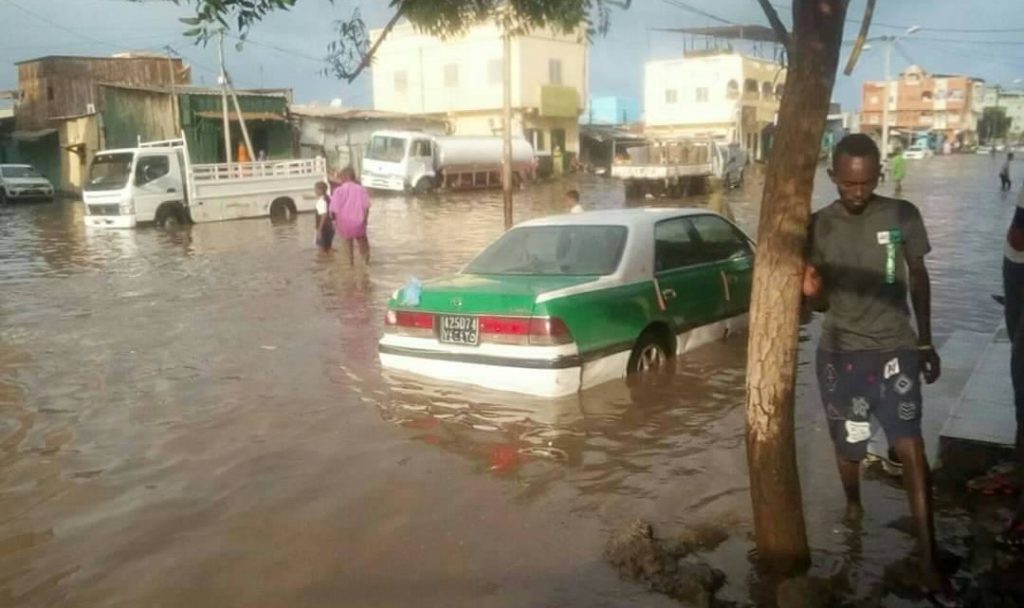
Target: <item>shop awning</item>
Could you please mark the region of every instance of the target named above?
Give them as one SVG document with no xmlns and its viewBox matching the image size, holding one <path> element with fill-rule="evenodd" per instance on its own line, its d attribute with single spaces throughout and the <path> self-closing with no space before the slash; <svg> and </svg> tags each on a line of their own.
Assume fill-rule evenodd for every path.
<svg viewBox="0 0 1024 608">
<path fill-rule="evenodd" d="M 276 121 L 285 122 L 286 118 L 278 114 L 271 112 L 242 112 L 242 116 L 245 121 Z M 204 118 L 223 120 L 223 113 L 220 111 L 199 111 L 195 115 Z M 229 112 L 228 117 L 230 121 L 238 121 L 238 115 L 234 112 Z"/>
</svg>

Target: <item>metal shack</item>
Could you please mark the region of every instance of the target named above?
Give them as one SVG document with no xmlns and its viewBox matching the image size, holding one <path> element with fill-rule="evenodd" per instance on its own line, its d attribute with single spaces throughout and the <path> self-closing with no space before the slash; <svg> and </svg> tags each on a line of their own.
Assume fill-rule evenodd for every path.
<svg viewBox="0 0 1024 608">
<path fill-rule="evenodd" d="M 189 86 L 161 87 L 100 83 L 96 87 L 94 111 L 84 115 L 63 117 L 59 122 L 60 146 L 65 158 L 63 190 L 79 191 L 89 162 L 97 150 L 137 146 L 137 142 L 177 138 L 183 131 L 194 163 L 213 163 L 226 161 L 221 89 Z M 243 117 L 252 140 L 254 153 L 269 159 L 294 157 L 295 153 L 288 111 L 292 91 L 283 89 L 236 90 Z M 237 114 L 229 101 L 229 126 L 232 158 L 237 159 L 237 150 L 243 140 Z"/>
<path fill-rule="evenodd" d="M 18 88 L 15 107 L 16 113 L 15 128 L 0 136 L 0 145 L 8 162 L 27 162 L 32 164 L 51 180 L 58 189 L 69 190 L 68 186 L 80 171 L 85 159 L 62 147 L 60 131 L 65 120 L 90 115 L 96 113 L 96 83 L 103 82 L 137 85 L 182 85 L 190 83 L 191 71 L 179 58 L 150 54 L 128 53 L 105 57 L 75 56 L 46 56 L 17 62 Z M 91 138 L 82 135 L 83 144 Z"/>
</svg>

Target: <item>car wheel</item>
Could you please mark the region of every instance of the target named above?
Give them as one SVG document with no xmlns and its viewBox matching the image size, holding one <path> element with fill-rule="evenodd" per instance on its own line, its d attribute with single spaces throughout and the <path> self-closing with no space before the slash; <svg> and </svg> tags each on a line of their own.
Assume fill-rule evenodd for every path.
<svg viewBox="0 0 1024 608">
<path fill-rule="evenodd" d="M 631 374 L 656 372 L 665 368 L 669 358 L 669 352 L 664 340 L 655 331 L 647 331 L 640 336 L 633 349 L 627 365 L 627 373 Z"/>
<path fill-rule="evenodd" d="M 282 197 L 274 200 L 271 205 L 269 211 L 269 215 L 272 223 L 289 223 L 294 221 L 297 216 L 297 211 L 292 200 L 286 197 Z"/>
</svg>

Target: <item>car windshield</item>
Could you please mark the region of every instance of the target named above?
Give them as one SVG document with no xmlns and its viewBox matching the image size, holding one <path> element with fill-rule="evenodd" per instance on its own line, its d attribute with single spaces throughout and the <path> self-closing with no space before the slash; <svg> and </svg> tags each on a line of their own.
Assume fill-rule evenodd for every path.
<svg viewBox="0 0 1024 608">
<path fill-rule="evenodd" d="M 622 256 L 628 230 L 621 226 L 579 225 L 521 227 L 511 230 L 486 249 L 466 267 L 467 274 L 506 275 L 578 275 L 589 276 L 610 274 L 615 271 Z"/>
<path fill-rule="evenodd" d="M 29 166 L 4 166 L 0 168 L 0 175 L 7 178 L 42 178 L 41 174 L 33 168 Z"/>
<path fill-rule="evenodd" d="M 133 158 L 133 153 L 123 153 L 100 154 L 95 157 L 90 168 L 89 178 L 85 190 L 115 190 L 123 188 L 127 184 L 131 171 L 131 166 Z"/>
<path fill-rule="evenodd" d="M 398 137 L 384 136 L 377 135 L 372 137 L 369 147 L 365 155 L 365 159 L 390 162 L 401 162 L 405 153 L 406 139 Z"/>
</svg>

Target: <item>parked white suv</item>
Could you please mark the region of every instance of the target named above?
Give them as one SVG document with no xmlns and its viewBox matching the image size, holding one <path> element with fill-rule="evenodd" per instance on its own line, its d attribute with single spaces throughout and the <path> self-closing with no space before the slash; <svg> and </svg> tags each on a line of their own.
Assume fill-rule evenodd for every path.
<svg viewBox="0 0 1024 608">
<path fill-rule="evenodd" d="M 0 164 L 0 204 L 10 202 L 32 200 L 52 200 L 54 196 L 54 189 L 51 183 L 30 165 L 12 164 Z"/>
</svg>

